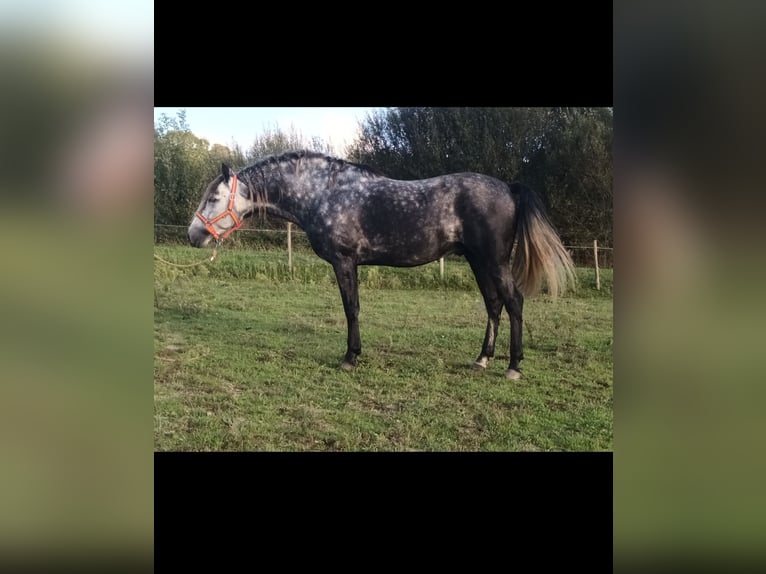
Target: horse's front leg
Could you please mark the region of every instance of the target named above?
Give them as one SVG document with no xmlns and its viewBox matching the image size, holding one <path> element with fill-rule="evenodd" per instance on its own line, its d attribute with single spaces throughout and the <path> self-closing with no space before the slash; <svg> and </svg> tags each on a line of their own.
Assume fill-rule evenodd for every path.
<svg viewBox="0 0 766 574">
<path fill-rule="evenodd" d="M 357 264 L 349 259 L 343 259 L 332 264 L 335 272 L 347 320 L 348 333 L 347 342 L 347 351 L 340 368 L 348 371 L 357 365 L 357 356 L 361 354 L 361 340 L 358 322 L 359 306 Z"/>
</svg>

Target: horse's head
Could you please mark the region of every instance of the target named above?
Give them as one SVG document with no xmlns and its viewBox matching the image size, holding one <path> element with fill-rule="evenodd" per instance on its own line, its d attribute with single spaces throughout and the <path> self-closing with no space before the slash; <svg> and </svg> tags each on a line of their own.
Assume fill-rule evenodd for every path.
<svg viewBox="0 0 766 574">
<path fill-rule="evenodd" d="M 242 225 L 244 217 L 252 211 L 252 203 L 247 185 L 239 180 L 236 174 L 231 171 L 227 165 L 222 164 L 222 173 L 215 178 L 208 186 L 188 230 L 188 235 L 191 245 L 195 247 L 202 247 L 206 245 L 213 239 L 219 240 L 227 237 Z"/>
</svg>

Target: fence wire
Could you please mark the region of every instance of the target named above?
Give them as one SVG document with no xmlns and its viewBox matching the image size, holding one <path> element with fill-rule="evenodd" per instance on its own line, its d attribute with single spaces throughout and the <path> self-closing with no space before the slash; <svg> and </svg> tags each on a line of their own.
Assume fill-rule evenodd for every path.
<svg viewBox="0 0 766 574">
<path fill-rule="evenodd" d="M 249 246 L 287 250 L 287 229 L 273 228 L 240 228 L 228 240 L 234 247 L 245 247 Z M 188 226 L 163 224 L 154 224 L 154 237 L 155 243 L 185 243 Z M 586 267 L 595 267 L 593 244 L 585 246 L 573 245 L 565 245 L 576 265 Z M 311 249 L 304 231 L 294 227 L 291 232 L 293 249 L 302 250 Z M 613 268 L 613 248 L 598 246 L 598 267 Z"/>
</svg>

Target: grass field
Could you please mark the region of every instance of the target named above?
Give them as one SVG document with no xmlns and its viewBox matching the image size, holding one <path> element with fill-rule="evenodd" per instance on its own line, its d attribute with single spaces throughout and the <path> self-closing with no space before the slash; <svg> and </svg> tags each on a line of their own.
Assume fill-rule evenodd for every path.
<svg viewBox="0 0 766 574">
<path fill-rule="evenodd" d="M 552 301 L 545 295 L 525 301 L 523 378 L 508 382 L 502 375 L 508 364 L 509 322 L 504 312 L 495 357 L 485 372 L 468 369 L 480 350 L 487 318 L 483 303 L 467 262 L 447 259 L 444 284 L 440 280 L 438 263 L 411 269 L 360 267 L 360 322 L 363 350 L 356 371 L 343 372 L 337 368 L 345 351 L 346 321 L 331 266 L 310 253 L 295 253 L 293 274 L 288 271 L 285 252 L 223 249 L 213 263 L 182 270 L 155 260 L 155 418 L 155 450 L 300 451 L 306 450 L 459 451 L 613 450 L 612 271 L 601 270 L 602 291 L 596 291 L 592 269 L 578 269 L 580 281 L 577 293 Z M 186 263 L 200 260 L 207 252 L 180 246 L 157 245 L 154 252 L 170 261 Z"/>
</svg>

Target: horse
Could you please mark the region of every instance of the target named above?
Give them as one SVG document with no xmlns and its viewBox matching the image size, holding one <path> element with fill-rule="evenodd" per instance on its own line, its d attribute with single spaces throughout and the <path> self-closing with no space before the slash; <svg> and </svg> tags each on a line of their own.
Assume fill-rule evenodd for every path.
<svg viewBox="0 0 766 574">
<path fill-rule="evenodd" d="M 574 265 L 551 222 L 538 195 L 521 183 L 507 184 L 491 176 L 471 172 L 455 173 L 417 180 L 390 179 L 371 167 L 310 151 L 296 151 L 266 157 L 236 172 L 224 163 L 220 174 L 208 185 L 187 232 L 190 245 L 200 248 L 228 237 L 249 216 L 266 213 L 291 222 L 303 229 L 314 252 L 333 267 L 347 320 L 347 345 L 340 369 L 353 370 L 362 351 L 358 319 L 360 311 L 357 268 L 361 265 L 411 267 L 427 264 L 451 253 L 466 257 L 483 297 L 488 317 L 482 349 L 471 367 L 484 370 L 493 354 L 503 306 L 510 317 L 510 362 L 504 376 L 512 381 L 521 378 L 523 299 L 540 293 L 544 278 L 552 298 L 575 282 Z"/>
</svg>

